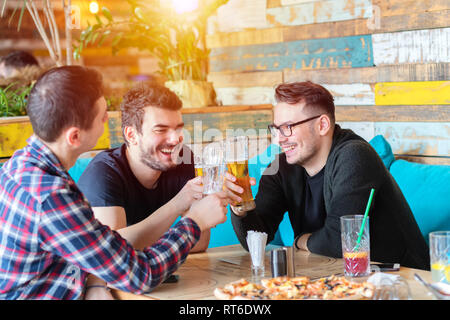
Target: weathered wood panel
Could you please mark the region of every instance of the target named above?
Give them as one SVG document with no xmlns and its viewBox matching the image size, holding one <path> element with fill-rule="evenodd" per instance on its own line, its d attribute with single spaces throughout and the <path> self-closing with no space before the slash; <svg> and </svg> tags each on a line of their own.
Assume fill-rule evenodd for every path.
<svg viewBox="0 0 450 320">
<path fill-rule="evenodd" d="M 440 11 L 428 11 L 416 13 L 409 13 L 402 15 L 389 16 L 377 15 L 376 17 L 334 22 L 321 23 L 320 26 L 313 24 L 285 27 L 280 27 L 248 30 L 237 32 L 218 33 L 207 35 L 207 47 L 212 48 L 260 44 L 266 44 L 302 40 L 351 36 L 360 35 L 382 33 L 387 33 L 411 30 L 418 30 L 440 28 L 444 28 L 449 26 L 448 18 L 450 15 L 450 10 L 442 10 Z"/>
<path fill-rule="evenodd" d="M 442 28 L 436 29 L 408 31 L 393 33 L 389 33 L 375 34 L 372 36 L 374 61 L 375 65 L 405 63 L 450 62 L 450 28 Z"/>
<path fill-rule="evenodd" d="M 283 6 L 287 6 L 292 5 L 305 3 L 312 2 L 317 2 L 322 0 L 280 0 L 280 5 Z"/>
<path fill-rule="evenodd" d="M 382 134 L 390 144 L 394 153 L 394 154 L 427 156 L 441 156 L 448 157 L 450 154 L 450 123 L 434 123 L 412 122 L 377 122 L 375 125 L 375 135 Z"/>
<path fill-rule="evenodd" d="M 268 136 L 269 134 L 267 126 L 272 122 L 272 110 L 259 110 L 257 111 L 236 112 L 232 113 L 226 112 L 206 114 L 183 114 L 183 120 L 185 124 L 184 136 L 186 143 L 200 143 L 206 141 L 211 141 L 215 139 L 223 139 L 226 135 L 228 130 L 233 131 L 232 132 L 255 137 L 258 136 Z"/>
<path fill-rule="evenodd" d="M 285 82 L 306 81 L 307 80 L 321 84 L 327 83 L 333 84 L 368 83 L 385 82 L 424 81 L 433 81 L 446 80 L 450 79 L 450 63 L 429 63 L 427 64 L 410 64 L 384 65 L 376 67 L 354 68 L 327 69 L 321 70 L 287 70 L 283 72 L 283 77 Z"/>
<path fill-rule="evenodd" d="M 9 157 L 18 149 L 20 149 L 27 145 L 26 141 L 33 133 L 32 125 L 28 122 L 23 122 L 21 123 L 0 124 L 0 157 Z"/>
<path fill-rule="evenodd" d="M 282 82 L 283 82 L 283 74 L 281 71 L 273 72 L 258 72 L 236 73 L 224 73 L 212 72 L 208 74 L 208 81 L 213 82 L 215 88 L 228 87 L 237 87 L 274 86 Z"/>
<path fill-rule="evenodd" d="M 217 98 L 223 105 L 252 104 L 274 104 L 274 86 L 270 87 L 250 87 L 244 88 L 240 87 L 236 88 L 230 87 L 216 88 Z M 334 101 L 335 105 L 375 105 L 375 95 L 371 84 L 323 84 L 324 87 L 331 92 L 334 97 Z"/>
<path fill-rule="evenodd" d="M 337 121 L 336 123 L 340 125 L 342 129 L 343 128 L 346 129 L 350 129 L 367 141 L 370 141 L 375 135 L 375 129 L 374 122 L 367 121 L 355 122 Z"/>
<path fill-rule="evenodd" d="M 423 12 L 440 11 L 450 9 L 450 4 L 448 0 L 417 1 L 418 0 L 373 0 L 373 5 L 378 7 L 380 10 L 382 15 L 387 16 L 402 15 L 409 14 L 415 12 Z"/>
<path fill-rule="evenodd" d="M 428 11 L 416 13 L 405 13 L 404 15 L 392 16 L 381 16 L 377 22 L 376 18 L 372 23 L 373 27 L 371 29 L 372 33 L 391 32 L 413 30 L 427 29 L 449 27 L 448 18 L 450 10 L 442 10 L 440 11 Z"/>
<path fill-rule="evenodd" d="M 212 48 L 210 56 L 210 71 L 215 72 L 266 71 L 278 71 L 283 70 L 337 68 L 350 67 L 364 67 L 373 66 L 371 35 L 365 36 L 360 36 L 337 38 L 305 40 L 265 45 L 254 45 L 234 47 Z"/>
<path fill-rule="evenodd" d="M 335 110 L 335 114 L 337 121 L 353 121 L 394 122 L 450 122 L 450 107 L 445 105 L 416 105 L 412 106 L 408 105 L 409 106 L 336 106 Z"/>
<path fill-rule="evenodd" d="M 234 105 L 259 104 L 272 104 L 274 101 L 274 87 L 252 87 L 244 88 L 240 87 L 236 88 L 230 87 L 224 87 L 222 88 L 217 88 L 215 89 L 217 96 L 217 101 L 222 103 L 222 105 Z"/>
<path fill-rule="evenodd" d="M 366 34 L 372 34 L 394 32 L 409 30 L 440 28 L 449 26 L 448 19 L 450 10 L 428 12 L 412 13 L 397 16 L 383 16 L 382 13 L 377 12 L 373 18 L 367 19 L 359 19 L 344 21 L 322 23 L 319 28 L 317 24 L 302 25 L 283 28 L 283 39 L 286 41 L 293 41 L 298 40 L 350 36 Z M 244 45 L 244 42 L 239 45 Z"/>
<path fill-rule="evenodd" d="M 339 105 L 375 105 L 375 95 L 372 86 L 369 84 L 323 84 L 324 87 L 333 95 L 334 99 L 334 104 L 338 106 Z"/>
<path fill-rule="evenodd" d="M 26 140 L 33 134 L 33 130 L 30 122 L 29 121 L 28 117 L 9 117 L 11 118 L 0 119 L 0 157 L 9 157 L 18 149 L 24 148 L 27 144 Z M 108 124 L 106 121 L 103 135 L 99 139 L 94 149 L 102 149 L 109 148 L 109 133 Z"/>
<path fill-rule="evenodd" d="M 268 28 L 266 29 L 261 29 L 245 30 L 240 32 L 218 33 L 207 35 L 206 39 L 206 43 L 208 48 L 212 48 L 243 45 L 262 44 L 266 44 L 283 42 L 283 28 Z"/>
<path fill-rule="evenodd" d="M 268 24 L 272 26 L 289 26 L 337 21 L 348 20 L 371 17 L 372 11 L 372 4 L 370 0 L 324 0 L 319 2 L 308 2 L 291 6 L 268 8 L 267 11 L 267 16 Z"/>
<path fill-rule="evenodd" d="M 416 82 L 389 82 L 377 83 L 375 86 L 375 105 L 425 105 L 444 104 L 442 105 L 450 104 L 450 81 L 418 81 Z"/>
<path fill-rule="evenodd" d="M 384 136 L 391 146 L 394 154 L 407 155 L 448 157 L 450 153 L 450 123 L 434 123 L 412 122 L 337 122 L 344 128 L 349 128 L 369 142 L 375 136 L 380 134 Z"/>
<path fill-rule="evenodd" d="M 211 106 L 199 108 L 194 108 L 182 109 L 182 114 L 190 114 L 215 113 L 226 112 L 230 113 L 246 111 L 270 110 L 272 110 L 272 104 L 252 104 L 248 105 L 240 105 L 218 106 Z"/>
</svg>

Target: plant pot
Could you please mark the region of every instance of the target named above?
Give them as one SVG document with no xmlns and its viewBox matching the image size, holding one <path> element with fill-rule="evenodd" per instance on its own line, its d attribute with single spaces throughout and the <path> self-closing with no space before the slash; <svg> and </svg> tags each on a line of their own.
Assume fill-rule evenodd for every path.
<svg viewBox="0 0 450 320">
<path fill-rule="evenodd" d="M 177 81 L 166 81 L 165 86 L 174 92 L 181 99 L 183 104 L 183 108 L 197 108 L 209 106 L 216 105 L 216 94 L 212 83 L 204 81 L 184 80 Z"/>
</svg>

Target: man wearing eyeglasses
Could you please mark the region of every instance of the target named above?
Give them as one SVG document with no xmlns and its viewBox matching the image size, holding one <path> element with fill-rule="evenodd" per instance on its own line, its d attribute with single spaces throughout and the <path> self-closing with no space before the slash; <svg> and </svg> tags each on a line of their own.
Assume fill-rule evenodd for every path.
<svg viewBox="0 0 450 320">
<path fill-rule="evenodd" d="M 429 270 L 428 248 L 411 211 L 400 189 L 373 148 L 363 139 L 350 130 L 343 129 L 335 123 L 335 109 L 333 96 L 324 88 L 311 82 L 283 83 L 275 89 L 274 123 L 268 127 L 283 151 L 269 167 L 277 163 L 279 168 L 276 174 L 262 176 L 255 200 L 257 209 L 240 215 L 236 213 L 231 216 L 234 229 L 242 245 L 247 249 L 246 236 L 248 230 L 258 230 L 268 233 L 268 242 L 272 240 L 287 210 L 295 237 L 294 245 L 298 249 L 333 257 L 342 257 L 340 226 L 340 217 L 344 215 L 364 213 L 371 188 L 376 190 L 369 217 L 371 248 L 371 260 L 381 262 L 399 262 L 405 266 Z M 229 180 L 233 181 L 234 177 L 228 176 Z"/>
</svg>

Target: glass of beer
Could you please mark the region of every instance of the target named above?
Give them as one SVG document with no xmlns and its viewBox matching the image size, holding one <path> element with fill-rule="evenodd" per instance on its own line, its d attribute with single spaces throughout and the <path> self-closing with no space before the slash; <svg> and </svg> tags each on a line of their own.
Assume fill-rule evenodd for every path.
<svg viewBox="0 0 450 320">
<path fill-rule="evenodd" d="M 195 177 L 203 176 L 203 158 L 201 153 L 199 154 L 194 154 L 194 163 Z"/>
<path fill-rule="evenodd" d="M 225 166 L 224 157 L 223 142 L 214 142 L 209 144 L 203 149 L 202 158 L 202 164 L 203 190 L 203 194 L 207 195 L 222 191 L 223 190 L 224 176 L 226 168 Z"/>
<path fill-rule="evenodd" d="M 232 137 L 225 140 L 225 155 L 228 172 L 229 172 L 236 177 L 236 184 L 242 187 L 245 191 L 241 194 L 235 193 L 242 198 L 242 202 L 233 204 L 233 210 L 237 213 L 243 213 L 252 210 L 256 207 L 253 197 L 250 184 L 250 179 L 248 171 L 248 149 L 249 141 L 247 136 L 235 136 L 237 137 Z"/>
</svg>

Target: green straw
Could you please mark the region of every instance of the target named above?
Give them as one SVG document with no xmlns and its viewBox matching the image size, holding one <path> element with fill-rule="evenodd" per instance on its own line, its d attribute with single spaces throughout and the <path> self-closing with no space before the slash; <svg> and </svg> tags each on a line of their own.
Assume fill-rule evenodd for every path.
<svg viewBox="0 0 450 320">
<path fill-rule="evenodd" d="M 371 190 L 368 202 L 366 208 L 362 223 L 359 233 L 356 246 L 355 245 L 354 251 L 357 251 L 360 245 L 364 229 L 367 218 L 371 205 L 373 197 L 375 190 L 374 188 L 371 188 Z"/>
</svg>

